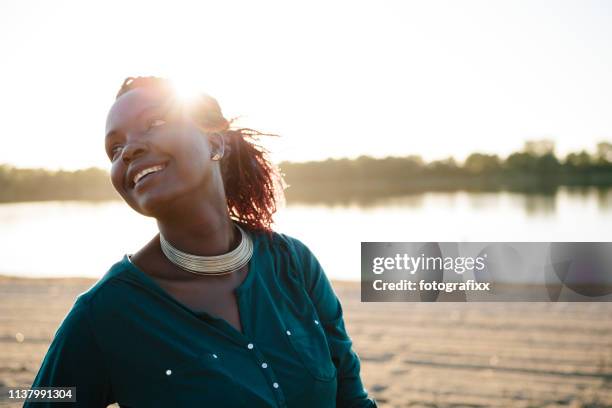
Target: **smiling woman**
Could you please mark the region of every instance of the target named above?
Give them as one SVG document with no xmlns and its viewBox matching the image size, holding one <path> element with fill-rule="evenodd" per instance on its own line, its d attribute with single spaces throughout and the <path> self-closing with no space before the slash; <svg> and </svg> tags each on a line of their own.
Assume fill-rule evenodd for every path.
<svg viewBox="0 0 612 408">
<path fill-rule="evenodd" d="M 219 199 L 225 194 L 231 216 L 241 220 L 258 230 L 269 229 L 281 187 L 281 179 L 275 169 L 265 158 L 265 151 L 253 143 L 258 136 L 267 135 L 250 129 L 230 129 L 231 122 L 225 119 L 216 100 L 205 94 L 186 100 L 177 95 L 171 83 L 154 77 L 126 79 L 107 118 L 106 150 L 112 163 L 111 179 L 115 188 L 132 208 L 144 215 L 153 215 L 169 199 L 195 188 L 207 178 L 213 178 L 215 183 L 208 183 L 208 189 L 222 187 L 224 191 L 217 191 L 214 198 Z M 159 190 L 152 185 L 163 178 L 166 186 L 173 186 L 174 190 L 165 189 L 164 196 L 152 199 Z M 154 166 L 162 167 L 157 174 L 147 177 L 137 184 L 135 177 Z M 211 161 L 219 161 L 221 166 L 211 166 Z M 137 160 L 140 155 L 145 155 L 144 160 Z M 201 157 L 210 157 L 207 162 Z"/>
<path fill-rule="evenodd" d="M 178 98 L 167 80 L 153 77 L 126 78 L 107 117 L 105 145 L 111 164 L 111 182 L 127 204 L 139 214 L 155 218 L 160 232 L 135 254 L 125 254 L 92 288 L 80 295 L 59 328 L 34 381 L 33 387 L 76 387 L 76 407 L 103 407 L 115 401 L 123 407 L 190 407 L 195 406 L 258 407 L 376 407 L 375 401 L 368 397 L 360 378 L 360 362 L 345 328 L 341 304 L 316 257 L 300 240 L 271 230 L 272 218 L 282 194 L 282 178 L 256 142 L 261 133 L 247 128 L 232 129 L 215 99 L 205 94 L 187 103 Z"/>
</svg>

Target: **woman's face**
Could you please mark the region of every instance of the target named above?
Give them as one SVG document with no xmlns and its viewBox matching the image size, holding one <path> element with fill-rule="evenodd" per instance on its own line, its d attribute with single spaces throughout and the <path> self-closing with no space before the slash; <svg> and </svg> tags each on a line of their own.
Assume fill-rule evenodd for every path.
<svg viewBox="0 0 612 408">
<path fill-rule="evenodd" d="M 141 214 L 154 217 L 162 212 L 174 199 L 206 186 L 212 178 L 211 146 L 207 136 L 202 132 L 167 92 L 152 88 L 136 88 L 125 93 L 115 101 L 107 116 L 105 146 L 106 152 L 112 164 L 111 171 L 111 181 L 117 191 L 132 208 Z M 148 169 L 153 171 L 143 176 L 143 171 Z"/>
</svg>

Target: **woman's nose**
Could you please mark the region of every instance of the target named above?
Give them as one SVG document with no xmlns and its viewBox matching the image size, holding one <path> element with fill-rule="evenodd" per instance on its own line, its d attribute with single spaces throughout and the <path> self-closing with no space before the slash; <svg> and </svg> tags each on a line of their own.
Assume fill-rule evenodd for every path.
<svg viewBox="0 0 612 408">
<path fill-rule="evenodd" d="M 147 151 L 147 146 L 141 143 L 131 143 L 125 147 L 122 155 L 122 159 L 126 165 L 134 159 L 143 154 Z"/>
</svg>

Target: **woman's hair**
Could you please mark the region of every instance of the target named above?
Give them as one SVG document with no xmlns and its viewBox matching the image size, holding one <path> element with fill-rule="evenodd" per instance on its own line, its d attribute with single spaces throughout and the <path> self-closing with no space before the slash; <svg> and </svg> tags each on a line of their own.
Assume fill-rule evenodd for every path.
<svg viewBox="0 0 612 408">
<path fill-rule="evenodd" d="M 229 129 L 234 119 L 228 120 L 223 117 L 219 103 L 209 95 L 201 94 L 190 110 L 193 119 L 204 132 L 221 134 L 225 143 L 225 153 L 220 163 L 225 192 L 230 217 L 254 230 L 271 233 L 272 218 L 277 208 L 277 202 L 284 199 L 283 190 L 285 185 L 280 172 L 267 158 L 268 151 L 257 144 L 259 136 L 277 136 L 247 128 Z M 156 77 L 126 77 L 115 99 L 134 88 L 147 87 L 157 88 L 172 93 L 171 83 L 168 79 Z"/>
</svg>

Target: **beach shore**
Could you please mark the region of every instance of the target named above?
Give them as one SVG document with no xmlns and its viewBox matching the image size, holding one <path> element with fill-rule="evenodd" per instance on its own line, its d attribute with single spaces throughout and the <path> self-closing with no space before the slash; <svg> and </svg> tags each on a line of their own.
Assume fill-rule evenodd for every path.
<svg viewBox="0 0 612 408">
<path fill-rule="evenodd" d="M 365 386 L 381 407 L 612 407 L 612 303 L 360 303 L 360 283 L 334 281 L 333 286 L 343 305 L 346 327 L 361 361 L 361 374 Z M 80 278 L 34 279 L 0 276 L 0 406 L 22 406 L 9 402 L 7 390 L 11 387 L 28 387 L 32 382 L 56 329 L 78 295 L 89 288 L 96 280 Z"/>
</svg>

